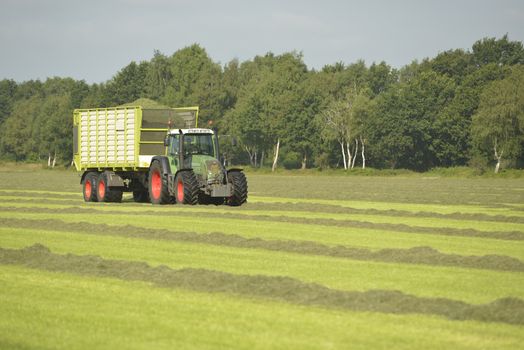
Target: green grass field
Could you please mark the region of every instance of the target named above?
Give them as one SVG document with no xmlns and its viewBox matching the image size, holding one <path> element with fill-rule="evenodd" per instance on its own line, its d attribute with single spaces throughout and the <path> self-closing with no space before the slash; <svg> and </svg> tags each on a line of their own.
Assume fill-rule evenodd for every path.
<svg viewBox="0 0 524 350">
<path fill-rule="evenodd" d="M 121 204 L 83 203 L 78 175 L 70 171 L 50 171 L 28 166 L 10 167 L 0 172 L 0 349 L 52 348 L 209 349 L 223 348 L 368 349 L 524 349 L 524 179 L 469 178 L 465 179 L 418 175 L 388 177 L 360 176 L 302 176 L 298 174 L 248 174 L 250 194 L 247 205 L 235 208 L 224 206 L 156 206 L 134 203 L 127 195 Z"/>
</svg>

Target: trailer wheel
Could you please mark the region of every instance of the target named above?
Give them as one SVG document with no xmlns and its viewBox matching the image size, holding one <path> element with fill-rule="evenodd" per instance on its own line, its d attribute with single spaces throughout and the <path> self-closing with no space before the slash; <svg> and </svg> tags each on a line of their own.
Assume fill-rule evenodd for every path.
<svg viewBox="0 0 524 350">
<path fill-rule="evenodd" d="M 199 192 L 198 183 L 196 176 L 192 170 L 178 172 L 175 182 L 175 186 L 176 202 L 180 204 L 188 204 L 193 205 L 198 203 L 198 197 Z"/>
<path fill-rule="evenodd" d="M 150 168 L 149 175 L 149 196 L 152 204 L 168 204 L 173 202 L 169 194 L 167 178 L 163 177 L 163 171 L 162 166 L 159 161 L 154 161 Z"/>
<path fill-rule="evenodd" d="M 89 172 L 84 178 L 82 183 L 83 187 L 83 193 L 84 201 L 87 202 L 96 202 L 98 201 L 96 193 L 96 187 L 97 173 L 95 172 Z"/>
<path fill-rule="evenodd" d="M 231 197 L 227 198 L 228 205 L 233 206 L 239 206 L 247 201 L 248 190 L 247 180 L 243 172 L 237 171 L 232 171 L 227 174 L 228 180 L 232 185 L 233 189 L 233 193 Z"/>
<path fill-rule="evenodd" d="M 110 189 L 108 185 L 108 177 L 106 172 L 102 172 L 98 177 L 96 194 L 99 202 L 121 202 L 122 198 L 123 192 L 119 190 Z"/>
</svg>

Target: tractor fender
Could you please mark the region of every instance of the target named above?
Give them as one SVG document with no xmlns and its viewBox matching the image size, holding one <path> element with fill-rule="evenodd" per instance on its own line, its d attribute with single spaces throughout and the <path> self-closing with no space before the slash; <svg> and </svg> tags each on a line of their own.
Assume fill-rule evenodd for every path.
<svg viewBox="0 0 524 350">
<path fill-rule="evenodd" d="M 226 171 L 227 173 L 234 172 L 241 172 L 244 170 L 241 168 L 230 168 L 232 169 L 227 169 Z"/>
<path fill-rule="evenodd" d="M 169 163 L 169 159 L 165 156 L 154 156 L 151 161 L 150 165 L 149 169 L 150 168 L 154 161 L 159 161 L 162 166 L 164 173 L 163 175 L 166 176 L 170 174 L 171 174 L 171 168 Z"/>
</svg>

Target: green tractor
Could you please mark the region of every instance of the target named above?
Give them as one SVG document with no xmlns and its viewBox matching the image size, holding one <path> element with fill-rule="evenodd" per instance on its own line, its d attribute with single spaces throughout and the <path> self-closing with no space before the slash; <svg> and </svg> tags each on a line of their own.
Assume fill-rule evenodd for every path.
<svg viewBox="0 0 524 350">
<path fill-rule="evenodd" d="M 248 193 L 247 180 L 241 169 L 225 169 L 219 161 L 219 149 L 218 136 L 214 130 L 208 129 L 186 129 L 170 130 L 164 142 L 167 151 L 165 156 L 153 156 L 149 171 L 148 180 L 148 192 L 151 202 L 155 204 L 164 204 L 176 202 L 182 204 L 221 204 L 225 203 L 235 206 L 241 205 L 246 202 Z"/>
</svg>

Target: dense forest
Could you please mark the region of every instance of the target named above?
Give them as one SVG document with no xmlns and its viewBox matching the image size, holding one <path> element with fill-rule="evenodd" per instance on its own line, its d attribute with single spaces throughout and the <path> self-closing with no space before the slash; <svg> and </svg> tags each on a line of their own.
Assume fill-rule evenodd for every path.
<svg viewBox="0 0 524 350">
<path fill-rule="evenodd" d="M 362 60 L 348 65 L 341 62 L 325 66 L 320 71 L 308 69 L 300 53 L 292 52 L 276 55 L 269 53 L 244 62 L 233 60 L 224 65 L 214 62 L 202 47 L 196 44 L 182 49 L 169 56 L 157 51 L 151 60 L 127 65 L 105 83 L 91 84 L 69 78 L 50 78 L 45 81 L 33 80 L 20 83 L 5 79 L 0 82 L 0 158 L 5 160 L 28 161 L 48 161 L 68 165 L 72 157 L 72 111 L 76 108 L 117 106 L 146 98 L 170 107 L 200 105 L 200 125 L 214 125 L 222 135 L 222 148 L 229 162 L 236 164 L 250 164 L 254 167 L 319 168 L 335 167 L 349 169 L 354 167 L 401 168 L 423 171 L 431 168 L 469 165 L 481 169 L 505 167 L 522 167 L 524 163 L 524 51 L 522 43 L 504 38 L 485 38 L 474 43 L 470 50 L 457 49 L 442 52 L 435 57 L 413 62 L 397 70 L 383 62 L 367 65 Z M 234 148 L 228 139 L 234 137 L 239 141 Z"/>
</svg>

